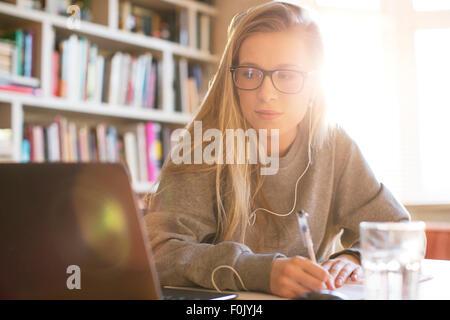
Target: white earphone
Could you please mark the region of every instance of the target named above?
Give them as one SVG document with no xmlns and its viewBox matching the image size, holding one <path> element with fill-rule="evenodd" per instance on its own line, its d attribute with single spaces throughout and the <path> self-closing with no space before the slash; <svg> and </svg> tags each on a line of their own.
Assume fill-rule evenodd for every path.
<svg viewBox="0 0 450 320">
<path fill-rule="evenodd" d="M 277 213 L 267 209 L 263 208 L 258 208 L 253 211 L 249 216 L 249 225 L 253 225 L 256 220 L 256 211 L 263 210 L 267 212 L 276 216 L 284 217 L 288 216 L 294 212 L 296 206 L 297 198 L 297 194 L 298 184 L 309 168 L 312 162 L 311 155 L 311 144 L 312 136 L 311 138 L 312 112 L 312 107 L 314 100 L 312 97 L 308 105 L 309 119 L 308 142 L 308 162 L 304 170 L 297 180 L 295 185 L 294 194 L 294 201 L 292 209 L 287 213 Z M 216 271 L 223 268 L 230 269 L 238 278 L 242 287 L 246 291 L 248 291 L 243 282 L 238 272 L 232 267 L 228 265 L 220 265 L 213 270 L 211 274 L 211 280 L 212 284 L 216 291 L 222 292 L 217 286 L 214 280 L 214 275 Z"/>
<path fill-rule="evenodd" d="M 299 177 L 296 182 L 294 192 L 294 201 L 292 209 L 287 213 L 280 214 L 264 208 L 258 208 L 253 211 L 249 216 L 249 224 L 252 225 L 255 223 L 256 217 L 256 211 L 261 210 L 265 211 L 271 214 L 282 217 L 285 217 L 293 213 L 295 209 L 297 200 L 297 194 L 298 184 L 309 168 L 310 164 L 312 163 L 311 154 L 311 130 L 312 112 L 312 108 L 313 100 L 312 98 L 308 106 L 309 115 L 309 119 L 308 142 L 308 162 L 306 167 L 303 172 Z"/>
</svg>

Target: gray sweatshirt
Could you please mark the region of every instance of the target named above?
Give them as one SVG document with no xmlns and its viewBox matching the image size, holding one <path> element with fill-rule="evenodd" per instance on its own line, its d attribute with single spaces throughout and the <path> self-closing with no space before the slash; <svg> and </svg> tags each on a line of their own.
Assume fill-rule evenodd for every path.
<svg viewBox="0 0 450 320">
<path fill-rule="evenodd" d="M 312 153 L 312 163 L 298 185 L 297 195 L 294 194 L 295 183 L 308 164 L 308 142 L 304 130 L 300 125 L 297 137 L 285 155 L 279 159 L 279 171 L 274 175 L 267 175 L 262 189 L 273 212 L 282 214 L 291 212 L 295 195 L 298 202 L 293 213 L 285 217 L 270 216 L 283 224 L 283 230 L 273 224 L 267 225 L 263 233 L 264 245 L 260 242 L 260 232 L 256 225 L 250 226 L 244 243 L 229 241 L 214 244 L 210 242 L 216 233 L 215 192 L 215 173 L 182 174 L 163 178 L 158 189 L 165 188 L 158 198 L 158 205 L 145 216 L 146 223 L 161 285 L 183 286 L 213 288 L 212 273 L 219 266 L 228 266 L 234 268 L 219 268 L 214 273 L 214 282 L 219 289 L 238 291 L 244 288 L 236 274 L 240 277 L 247 290 L 254 291 L 270 292 L 270 272 L 273 261 L 278 257 L 308 256 L 302 240 L 296 212 L 304 209 L 309 215 L 308 219 L 317 260 L 322 263 L 333 254 L 334 243 L 339 234 L 342 247 L 359 252 L 359 222 L 364 221 L 401 221 L 410 219 L 409 213 L 376 178 L 363 157 L 359 148 L 343 129 L 337 127 L 322 148 Z M 258 210 L 255 217 L 261 214 L 269 214 Z"/>
</svg>

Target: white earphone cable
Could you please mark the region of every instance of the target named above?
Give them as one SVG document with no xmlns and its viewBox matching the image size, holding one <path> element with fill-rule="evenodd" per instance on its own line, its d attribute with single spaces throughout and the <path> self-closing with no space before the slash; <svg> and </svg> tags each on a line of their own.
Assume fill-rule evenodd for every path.
<svg viewBox="0 0 450 320">
<path fill-rule="evenodd" d="M 311 132 L 310 134 L 311 128 L 312 108 L 309 108 L 310 115 L 309 116 L 309 120 L 308 141 L 308 162 L 306 167 L 302 174 L 299 177 L 296 182 L 294 192 L 294 201 L 292 209 L 287 213 L 282 214 L 274 212 L 265 208 L 258 208 L 253 211 L 249 216 L 249 224 L 252 225 L 255 223 L 256 217 L 256 211 L 261 210 L 263 210 L 269 213 L 277 216 L 284 217 L 289 215 L 293 213 L 295 209 L 297 201 L 297 194 L 298 184 L 307 171 L 311 163 Z"/>
<path fill-rule="evenodd" d="M 307 171 L 311 163 L 311 129 L 312 107 L 312 100 L 309 106 L 309 119 L 308 142 L 308 162 L 306 167 L 302 174 L 299 177 L 296 182 L 294 192 L 294 201 L 292 209 L 287 213 L 283 214 L 277 213 L 267 209 L 263 208 L 258 208 L 253 211 L 249 216 L 249 224 L 252 225 L 256 222 L 256 210 L 263 210 L 269 213 L 277 216 L 284 217 L 289 215 L 293 213 L 295 209 L 297 201 L 297 194 L 298 184 Z M 216 271 L 223 268 L 231 270 L 237 277 L 242 287 L 245 291 L 249 291 L 244 284 L 242 279 L 239 274 L 232 266 L 226 265 L 220 265 L 213 269 L 211 276 L 211 281 L 214 288 L 217 292 L 222 292 L 218 287 L 215 282 L 214 277 Z"/>
<path fill-rule="evenodd" d="M 217 270 L 224 268 L 231 270 L 237 277 L 239 280 L 242 287 L 245 291 L 249 291 L 248 290 L 244 284 L 239 274 L 233 267 L 226 265 L 221 265 L 219 266 L 218 266 L 212 271 L 211 276 L 211 280 L 212 284 L 216 291 L 221 292 L 222 292 L 217 286 L 214 279 L 214 275 Z"/>
</svg>

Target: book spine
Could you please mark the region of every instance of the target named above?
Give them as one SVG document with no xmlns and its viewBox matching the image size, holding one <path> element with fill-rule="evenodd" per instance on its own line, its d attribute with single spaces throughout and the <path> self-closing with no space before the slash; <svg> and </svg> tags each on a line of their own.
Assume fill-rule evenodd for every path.
<svg viewBox="0 0 450 320">
<path fill-rule="evenodd" d="M 179 60 L 179 73 L 180 89 L 181 107 L 181 111 L 184 113 L 189 113 L 189 106 L 188 104 L 189 100 L 187 84 L 188 76 L 188 64 L 187 60 L 183 58 Z"/>
<path fill-rule="evenodd" d="M 59 44 L 60 50 L 61 68 L 59 84 L 59 96 L 65 98 L 67 97 L 67 93 L 68 71 L 68 42 L 69 41 L 65 40 Z"/>
<path fill-rule="evenodd" d="M 77 133 L 77 128 L 75 123 L 70 121 L 69 126 L 69 131 L 70 151 L 70 161 L 73 162 L 78 162 L 79 160 L 79 147 Z"/>
<path fill-rule="evenodd" d="M 40 91 L 39 89 L 35 88 L 19 86 L 11 84 L 5 84 L 7 85 L 1 84 L 0 85 L 0 90 L 13 92 L 20 93 L 35 95 L 38 95 Z"/>
<path fill-rule="evenodd" d="M 96 129 L 97 137 L 97 146 L 99 161 L 101 162 L 105 162 L 107 161 L 106 148 L 106 127 L 104 124 L 100 123 L 101 124 L 98 124 Z"/>
<path fill-rule="evenodd" d="M 87 78 L 85 99 L 89 101 L 94 101 L 96 97 L 95 98 L 96 93 L 97 69 L 98 69 L 97 62 L 97 46 L 95 45 L 91 45 L 89 49 L 89 58 L 87 68 Z"/>
<path fill-rule="evenodd" d="M 120 100 L 121 77 L 121 73 L 122 65 L 124 62 L 124 55 L 120 52 L 116 52 L 113 57 L 111 63 L 110 81 L 109 92 L 109 100 L 108 98 L 109 103 L 113 105 L 117 105 L 120 103 L 119 98 Z"/>
<path fill-rule="evenodd" d="M 148 181 L 152 182 L 156 180 L 156 178 L 154 164 L 152 161 L 152 148 L 155 141 L 153 126 L 153 122 L 149 122 L 145 124 L 146 134 L 146 143 L 147 141 L 146 149 L 147 165 Z"/>
<path fill-rule="evenodd" d="M 32 141 L 33 147 L 33 159 L 31 159 L 35 162 L 41 162 L 45 161 L 45 157 L 44 144 L 43 130 L 42 126 L 38 125 L 34 125 L 32 128 L 33 132 L 33 137 Z"/>
<path fill-rule="evenodd" d="M 154 108 L 155 106 L 156 86 L 156 61 L 155 63 L 151 63 L 150 70 L 150 75 L 148 83 L 149 83 L 148 90 L 148 103 L 147 101 L 148 108 Z"/>
<path fill-rule="evenodd" d="M 67 92 L 69 100 L 74 101 L 79 100 L 80 96 L 80 74 L 81 76 L 80 69 L 80 42 L 77 35 L 71 35 L 69 39 L 68 62 L 68 75 Z"/>
<path fill-rule="evenodd" d="M 140 122 L 137 126 L 137 143 L 138 153 L 139 175 L 139 181 L 148 181 L 148 168 L 146 152 L 147 145 L 146 138 L 146 133 L 145 124 Z"/>
<path fill-rule="evenodd" d="M 117 145 L 117 139 L 118 141 L 117 135 L 117 131 L 115 127 L 113 126 L 108 126 L 106 136 L 106 145 L 107 161 L 110 162 L 118 162 Z"/>
<path fill-rule="evenodd" d="M 23 30 L 19 29 L 15 31 L 15 61 L 14 70 L 13 74 L 21 76 L 23 76 L 23 60 L 24 40 L 24 34 Z"/>
<path fill-rule="evenodd" d="M 125 152 L 126 161 L 130 174 L 131 178 L 133 182 L 137 182 L 138 180 L 138 167 L 137 156 L 136 135 L 132 132 L 126 132 L 124 136 L 124 140 Z"/>
<path fill-rule="evenodd" d="M 26 162 L 30 162 L 30 144 L 29 140 L 25 139 L 22 141 L 21 150 L 21 162 L 28 163 Z"/>
<path fill-rule="evenodd" d="M 94 101 L 97 103 L 101 103 L 102 101 L 103 92 L 104 84 L 105 62 L 105 59 L 102 55 L 97 57 L 96 70 L 96 77 L 95 84 Z"/>
<path fill-rule="evenodd" d="M 28 77 L 32 77 L 32 73 L 33 53 L 33 44 L 34 32 L 31 30 L 26 33 L 25 38 L 25 48 L 24 53 L 25 51 L 24 64 L 24 76 Z"/>
<path fill-rule="evenodd" d="M 80 66 L 78 70 L 77 71 L 79 74 L 79 91 L 78 91 L 76 99 L 82 101 L 86 99 L 86 89 L 88 68 L 89 54 L 89 41 L 85 38 L 81 38 L 79 41 L 79 56 Z"/>
<path fill-rule="evenodd" d="M 56 97 L 57 96 L 59 96 L 59 81 L 58 77 L 59 71 L 59 66 L 60 54 L 56 49 L 53 53 L 52 60 L 52 95 Z"/>
</svg>

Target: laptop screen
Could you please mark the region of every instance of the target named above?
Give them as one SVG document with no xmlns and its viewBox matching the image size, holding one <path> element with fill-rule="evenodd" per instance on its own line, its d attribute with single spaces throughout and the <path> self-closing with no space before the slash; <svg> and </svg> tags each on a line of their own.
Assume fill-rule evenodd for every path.
<svg viewBox="0 0 450 320">
<path fill-rule="evenodd" d="M 106 164 L 33 163 L 29 164 L 0 164 L 0 251 L 1 255 L 0 274 L 0 299 L 156 299 L 161 297 L 158 279 L 150 258 L 151 252 L 146 240 L 134 197 L 125 169 L 119 164 Z"/>
</svg>

